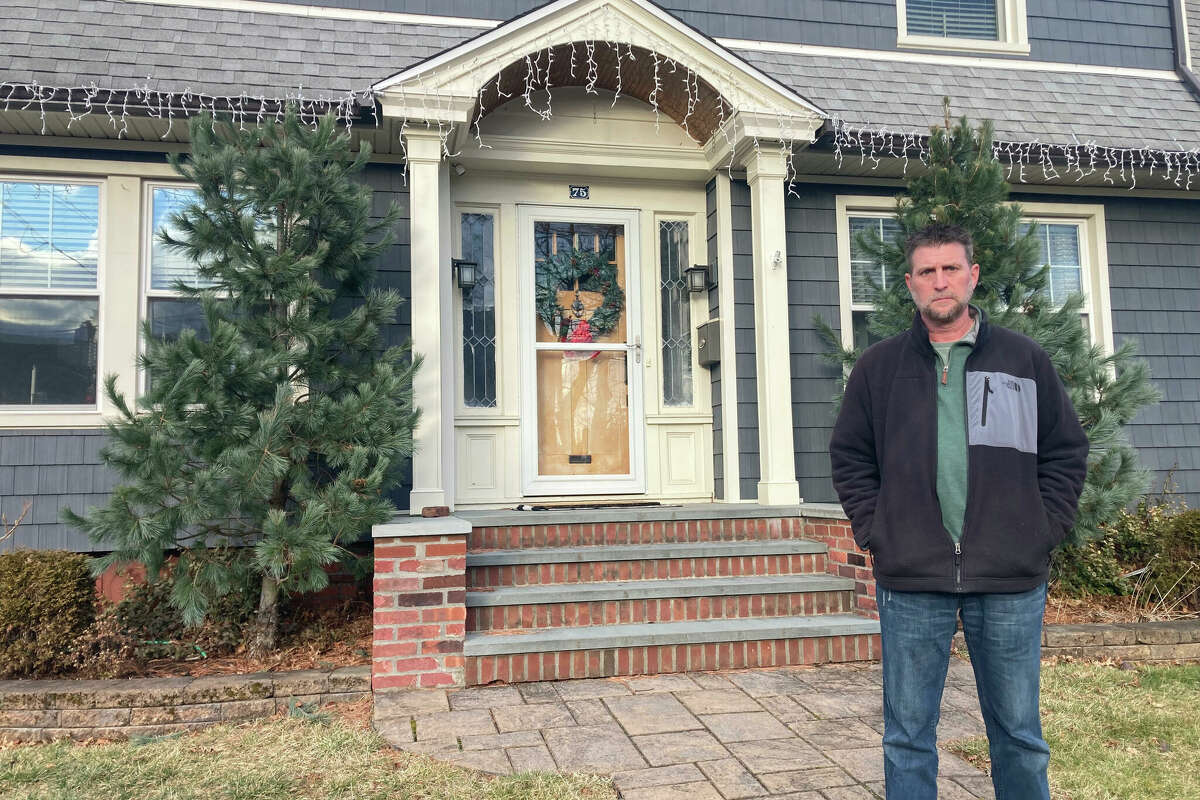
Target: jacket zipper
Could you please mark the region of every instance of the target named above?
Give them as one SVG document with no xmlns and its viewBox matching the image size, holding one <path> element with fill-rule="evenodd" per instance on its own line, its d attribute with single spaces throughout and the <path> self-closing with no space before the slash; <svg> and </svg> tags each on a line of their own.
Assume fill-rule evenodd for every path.
<svg viewBox="0 0 1200 800">
<path fill-rule="evenodd" d="M 987 422 L 988 402 L 988 397 L 993 391 L 990 386 L 990 376 L 985 376 L 984 389 L 982 404 L 981 419 L 981 426 L 986 426 Z"/>
<path fill-rule="evenodd" d="M 954 542 L 955 558 L 955 587 L 956 591 L 962 591 L 961 545 L 961 539 L 960 542 Z"/>
</svg>

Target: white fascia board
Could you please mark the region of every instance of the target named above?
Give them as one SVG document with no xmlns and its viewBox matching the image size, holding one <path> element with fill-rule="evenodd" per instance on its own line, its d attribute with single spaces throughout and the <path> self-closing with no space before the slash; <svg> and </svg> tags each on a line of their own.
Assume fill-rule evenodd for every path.
<svg viewBox="0 0 1200 800">
<path fill-rule="evenodd" d="M 597 9 L 607 6 L 617 10 L 637 10 L 652 17 L 663 26 L 728 65 L 734 70 L 766 86 L 815 116 L 828 119 L 828 114 L 784 84 L 745 61 L 715 40 L 705 36 L 646 0 L 557 0 L 485 33 L 471 40 L 441 53 L 377 83 L 372 87 L 374 91 L 381 92 L 399 84 L 414 81 L 445 65 L 483 50 L 494 43 L 518 33 L 522 30 L 577 6 L 590 5 Z"/>
<path fill-rule="evenodd" d="M 438 15 L 368 10 L 271 2 L 264 0 L 125 0 L 134 3 L 270 14 L 330 19 L 361 20 L 374 22 L 452 27 L 469 27 L 487 29 L 496 27 L 503 22 L 495 20 Z"/>
<path fill-rule="evenodd" d="M 1059 62 L 1035 61 L 1018 59 L 876 50 L 765 41 L 718 38 L 716 42 L 726 48 L 773 53 L 920 64 L 969 67 L 973 68 L 1120 76 L 1179 82 L 1179 75 L 1171 70 L 1157 70 Z"/>
</svg>

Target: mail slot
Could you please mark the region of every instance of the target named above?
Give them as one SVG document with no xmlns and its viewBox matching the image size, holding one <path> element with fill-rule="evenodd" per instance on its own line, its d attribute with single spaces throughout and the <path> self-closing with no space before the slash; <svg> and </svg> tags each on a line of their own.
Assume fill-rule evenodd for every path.
<svg viewBox="0 0 1200 800">
<path fill-rule="evenodd" d="M 713 319 L 696 327 L 698 362 L 701 367 L 711 367 L 720 363 L 720 352 L 721 348 L 719 319 Z"/>
</svg>

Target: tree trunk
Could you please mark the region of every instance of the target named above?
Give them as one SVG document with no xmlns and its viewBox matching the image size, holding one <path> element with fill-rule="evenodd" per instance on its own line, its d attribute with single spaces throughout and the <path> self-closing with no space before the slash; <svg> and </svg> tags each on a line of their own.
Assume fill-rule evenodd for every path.
<svg viewBox="0 0 1200 800">
<path fill-rule="evenodd" d="M 278 581 L 268 575 L 262 575 L 259 607 L 253 621 L 248 627 L 245 637 L 250 657 L 262 658 L 273 652 L 276 648 L 279 616 L 278 602 L 279 586 Z"/>
</svg>

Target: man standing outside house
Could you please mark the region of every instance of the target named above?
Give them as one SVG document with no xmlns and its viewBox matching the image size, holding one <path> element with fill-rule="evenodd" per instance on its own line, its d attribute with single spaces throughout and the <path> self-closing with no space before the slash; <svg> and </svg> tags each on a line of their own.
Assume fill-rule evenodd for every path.
<svg viewBox="0 0 1200 800">
<path fill-rule="evenodd" d="M 1040 643 L 1050 554 L 1071 529 L 1086 471 L 1088 443 L 1068 396 L 1046 353 L 1031 338 L 989 324 L 984 312 L 968 304 L 980 276 L 970 235 L 960 227 L 933 223 L 908 239 L 906 282 L 917 309 L 911 329 L 868 348 L 852 370 L 830 444 L 834 483 L 859 546 L 873 554 L 881 628 L 884 689 L 884 754 L 887 797 L 896 800 L 936 799 L 936 730 L 951 641 L 961 616 L 989 741 L 997 800 L 1048 800 L 1048 747 L 1042 736 L 1039 707 Z"/>
</svg>

